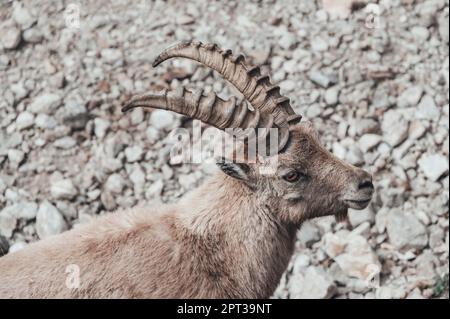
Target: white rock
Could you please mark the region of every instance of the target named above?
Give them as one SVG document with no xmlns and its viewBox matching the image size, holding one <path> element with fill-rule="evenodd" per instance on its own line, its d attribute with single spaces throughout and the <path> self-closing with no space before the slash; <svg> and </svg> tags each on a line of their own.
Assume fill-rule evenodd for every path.
<svg viewBox="0 0 450 319">
<path fill-rule="evenodd" d="M 390 110 L 385 112 L 383 116 L 382 126 L 383 136 L 387 143 L 394 147 L 402 143 L 406 139 L 408 135 L 409 123 L 404 117 L 401 113 L 396 110 Z"/>
<path fill-rule="evenodd" d="M 426 41 L 429 37 L 429 32 L 427 28 L 422 26 L 413 26 L 410 32 L 419 43 L 422 42 Z"/>
<path fill-rule="evenodd" d="M 162 179 L 158 179 L 158 180 L 151 184 L 146 191 L 145 195 L 147 199 L 152 199 L 152 198 L 160 196 L 161 193 L 164 187 L 164 183 Z"/>
<path fill-rule="evenodd" d="M 134 146 L 130 146 L 125 149 L 125 154 L 127 161 L 127 162 L 132 163 L 141 160 L 144 152 L 141 146 L 136 145 Z"/>
<path fill-rule="evenodd" d="M 324 0 L 322 1 L 324 10 L 330 15 L 330 18 L 335 19 L 344 19 L 350 16 L 352 4 L 355 0 Z"/>
<path fill-rule="evenodd" d="M 428 237 L 426 228 L 412 213 L 404 211 L 400 209 L 392 209 L 390 213 L 387 216 L 387 231 L 389 238 L 389 242 L 396 247 L 400 249 L 423 249 L 428 243 Z"/>
<path fill-rule="evenodd" d="M 327 89 L 325 92 L 324 98 L 326 103 L 331 106 L 336 105 L 338 102 L 339 92 L 338 88 L 334 87 Z"/>
<path fill-rule="evenodd" d="M 296 44 L 297 40 L 294 34 L 293 34 L 289 32 L 285 32 L 281 37 L 278 42 L 281 48 L 285 50 L 287 50 L 294 46 Z"/>
<path fill-rule="evenodd" d="M 130 180 L 132 181 L 136 188 L 137 187 L 142 187 L 145 183 L 145 173 L 140 166 L 141 165 L 136 165 L 132 171 L 129 175 Z"/>
<path fill-rule="evenodd" d="M 375 134 L 365 134 L 359 139 L 358 144 L 359 146 L 362 151 L 365 152 L 369 151 L 376 147 L 382 140 L 382 136 Z"/>
<path fill-rule="evenodd" d="M 316 69 L 312 69 L 308 74 L 309 79 L 316 84 L 324 88 L 328 88 L 329 87 L 337 82 L 337 78 L 335 76 L 331 75 L 327 75 Z"/>
<path fill-rule="evenodd" d="M 56 110 L 61 104 L 62 100 L 61 98 L 58 94 L 50 93 L 43 93 L 34 99 L 28 107 L 29 111 L 36 114 L 39 113 L 49 114 Z"/>
<path fill-rule="evenodd" d="M 417 119 L 422 119 L 433 120 L 437 121 L 439 119 L 440 115 L 440 111 L 438 107 L 437 107 L 433 98 L 429 95 L 425 95 L 421 100 L 418 106 L 418 110 L 415 114 Z"/>
<path fill-rule="evenodd" d="M 41 31 L 36 28 L 32 28 L 24 31 L 22 36 L 24 40 L 25 41 L 29 43 L 40 43 L 43 39 L 43 35 Z"/>
<path fill-rule="evenodd" d="M 305 274 L 295 274 L 289 282 L 289 287 L 290 297 L 294 299 L 326 299 L 330 298 L 334 295 L 336 291 L 336 287 L 331 277 L 322 267 L 311 266 L 306 269 Z"/>
<path fill-rule="evenodd" d="M 78 192 L 72 181 L 69 179 L 62 179 L 64 180 L 59 180 L 51 183 L 50 191 L 54 199 L 73 199 L 76 195 L 77 197 Z"/>
<path fill-rule="evenodd" d="M 36 126 L 42 129 L 52 129 L 56 127 L 57 125 L 57 121 L 52 117 L 46 114 L 41 113 L 37 115 L 35 121 Z"/>
<path fill-rule="evenodd" d="M 34 122 L 34 115 L 29 112 L 25 111 L 19 114 L 16 120 L 16 126 L 18 130 L 21 130 L 26 129 L 32 126 Z"/>
<path fill-rule="evenodd" d="M 320 233 L 318 227 L 311 221 L 305 221 L 302 225 L 297 235 L 300 241 L 301 242 L 307 247 L 309 247 L 314 243 L 320 240 Z"/>
<path fill-rule="evenodd" d="M 94 132 L 97 138 L 102 139 L 106 134 L 111 124 L 108 120 L 100 118 L 98 118 L 98 117 L 94 119 L 94 123 L 95 129 L 94 127 Z"/>
<path fill-rule="evenodd" d="M 21 250 L 26 247 L 27 244 L 23 242 L 17 242 L 13 244 L 12 244 L 9 249 L 9 252 L 10 254 Z"/>
<path fill-rule="evenodd" d="M 349 148 L 347 153 L 346 154 L 345 161 L 346 161 L 351 164 L 357 166 L 363 165 L 365 163 L 364 158 L 364 156 L 360 148 L 356 145 L 351 145 Z"/>
<path fill-rule="evenodd" d="M 419 120 L 415 120 L 411 122 L 409 129 L 409 139 L 414 140 L 421 138 L 426 133 L 427 129 L 427 127 Z"/>
<path fill-rule="evenodd" d="M 67 229 L 67 225 L 64 219 L 58 209 L 49 202 L 45 201 L 40 204 L 39 209 L 37 213 L 36 220 L 36 231 L 40 239 L 44 239 L 52 235 L 55 235 L 60 233 Z"/>
<path fill-rule="evenodd" d="M 410 107 L 408 106 L 416 107 L 419 102 L 421 97 L 422 97 L 423 91 L 422 87 L 418 86 L 411 86 L 404 90 L 397 99 L 397 106 L 400 107 Z"/>
<path fill-rule="evenodd" d="M 279 87 L 285 92 L 289 92 L 293 91 L 296 87 L 296 82 L 292 80 L 286 80 L 281 82 L 280 81 Z"/>
<path fill-rule="evenodd" d="M 361 224 L 365 222 L 373 223 L 375 220 L 375 215 L 371 206 L 369 204 L 369 206 L 362 210 L 358 210 L 350 209 L 348 211 L 348 217 L 349 221 L 353 228 L 354 228 Z"/>
<path fill-rule="evenodd" d="M 121 51 L 117 49 L 111 48 L 106 48 L 102 50 L 101 51 L 101 56 L 104 61 L 109 64 L 115 64 L 122 65 L 123 63 L 123 56 Z"/>
<path fill-rule="evenodd" d="M 119 174 L 111 174 L 106 181 L 105 188 L 112 193 L 118 194 L 122 193 L 126 183 L 125 182 L 124 178 Z"/>
<path fill-rule="evenodd" d="M 13 11 L 12 16 L 16 23 L 20 25 L 22 29 L 27 29 L 32 26 L 32 25 L 36 20 L 31 14 L 28 9 L 24 7 L 23 3 L 15 1 L 14 3 L 13 1 Z"/>
<path fill-rule="evenodd" d="M 10 86 L 11 91 L 13 92 L 17 101 L 21 100 L 27 96 L 29 92 L 29 90 L 23 85 L 23 81 L 17 83 L 15 83 Z M 24 113 L 23 111 L 22 113 Z"/>
<path fill-rule="evenodd" d="M 340 254 L 344 252 L 347 243 L 344 236 L 342 236 L 335 234 L 331 233 L 327 233 L 323 236 L 322 240 L 323 244 L 323 248 L 326 253 L 329 257 L 334 258 Z"/>
<path fill-rule="evenodd" d="M 150 124 L 152 126 L 160 130 L 169 128 L 173 125 L 174 121 L 174 115 L 169 112 L 162 110 L 156 110 L 151 113 Z"/>
<path fill-rule="evenodd" d="M 5 238 L 10 238 L 12 235 L 16 227 L 17 223 L 17 219 L 9 214 L 1 212 L 0 215 L 0 235 L 7 237 Z"/>
<path fill-rule="evenodd" d="M 435 154 L 425 153 L 419 158 L 418 163 L 420 168 L 424 173 L 427 178 L 433 181 L 437 181 L 441 176 L 448 172 L 449 166 L 449 162 L 448 158 L 440 154 Z"/>
<path fill-rule="evenodd" d="M 130 116 L 131 120 L 131 124 L 136 125 L 140 124 L 144 119 L 144 113 L 142 108 L 138 108 L 132 111 Z"/>
<path fill-rule="evenodd" d="M 320 52 L 327 51 L 329 47 L 327 42 L 325 40 L 318 36 L 314 36 L 312 40 L 311 41 L 311 48 L 313 51 Z"/>
<path fill-rule="evenodd" d="M 69 149 L 75 146 L 76 144 L 76 140 L 73 138 L 69 136 L 67 136 L 58 139 L 54 141 L 53 145 L 58 148 L 63 149 Z"/>
<path fill-rule="evenodd" d="M 0 38 L 0 42 L 6 50 L 7 49 L 16 49 L 18 46 L 21 40 L 21 31 L 15 24 L 10 22 L 9 20 L 1 25 L 0 26 L 0 34 L 2 35 Z"/>
<path fill-rule="evenodd" d="M 18 164 L 22 163 L 25 157 L 25 153 L 23 151 L 15 149 L 12 149 L 8 150 L 8 158 L 11 163 Z"/>
<path fill-rule="evenodd" d="M 334 259 L 342 270 L 347 276 L 357 278 L 363 280 L 370 280 L 372 275 L 380 271 L 381 270 L 381 266 L 377 257 L 365 238 L 359 235 L 350 234 L 345 249 L 344 253 L 337 256 Z"/>
<path fill-rule="evenodd" d="M 19 219 L 24 219 L 29 220 L 35 218 L 37 213 L 38 206 L 36 203 L 32 202 L 22 201 L 24 202 L 18 202 L 4 208 L 0 213 L 1 214 L 8 214 L 13 217 Z"/>
</svg>

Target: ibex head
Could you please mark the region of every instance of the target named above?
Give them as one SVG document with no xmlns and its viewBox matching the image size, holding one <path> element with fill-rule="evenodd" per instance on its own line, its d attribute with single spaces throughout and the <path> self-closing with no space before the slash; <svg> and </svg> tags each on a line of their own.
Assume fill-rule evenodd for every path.
<svg viewBox="0 0 450 319">
<path fill-rule="evenodd" d="M 135 97 L 124 106 L 123 111 L 138 107 L 151 107 L 169 110 L 197 119 L 223 130 L 230 128 L 246 130 L 251 129 L 277 129 L 277 166 L 273 174 L 261 174 L 261 167 L 264 163 L 228 161 L 217 163 L 224 173 L 241 181 L 260 195 L 262 200 L 268 200 L 278 207 L 280 218 L 296 224 L 308 218 L 333 214 L 339 217 L 345 216 L 348 208 L 363 209 L 369 204 L 373 193 L 372 177 L 361 169 L 345 163 L 334 156 L 320 143 L 317 131 L 310 122 L 300 122 L 302 117 L 294 112 L 288 98 L 281 95 L 279 87 L 272 85 L 268 75 L 261 75 L 259 67 L 247 67 L 243 55 L 233 56 L 231 50 L 222 50 L 213 44 L 203 44 L 199 42 L 183 42 L 167 49 L 159 55 L 153 65 L 155 66 L 172 57 L 183 57 L 195 60 L 217 71 L 240 91 L 252 107 L 245 102 L 238 104 L 235 98 L 224 100 L 220 98 L 213 92 L 206 96 L 199 92 L 192 92 L 182 89 L 175 92 L 164 92 L 157 94 L 146 94 Z M 269 130 L 262 130 L 264 136 L 257 136 L 258 140 L 267 140 Z"/>
</svg>

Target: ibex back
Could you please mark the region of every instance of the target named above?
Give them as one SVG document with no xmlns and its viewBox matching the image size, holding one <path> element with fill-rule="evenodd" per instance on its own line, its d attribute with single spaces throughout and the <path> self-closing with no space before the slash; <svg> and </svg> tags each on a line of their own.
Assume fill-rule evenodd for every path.
<svg viewBox="0 0 450 319">
<path fill-rule="evenodd" d="M 293 110 L 288 99 L 280 95 L 278 86 L 272 86 L 268 77 L 260 74 L 259 68 L 248 68 L 242 56 L 232 57 L 231 51 L 195 42 L 185 42 L 165 50 L 156 60 L 155 65 L 171 57 L 184 57 L 196 60 L 218 71 L 240 91 L 253 108 L 249 108 L 246 102 L 237 105 L 234 99 L 225 102 L 213 93 L 207 96 L 183 90 L 137 96 L 126 105 L 124 111 L 139 106 L 161 108 L 187 115 L 219 128 L 276 128 L 278 132 L 278 164 L 274 174 L 261 174 L 259 162 L 220 161 L 217 166 L 222 169 L 174 205 L 154 204 L 102 216 L 89 223 L 64 233 L 30 245 L 24 249 L 0 258 L 0 297 L 125 298 L 267 298 L 273 293 L 292 255 L 296 233 L 304 220 L 327 215 L 345 216 L 348 208 L 363 209 L 369 204 L 373 191 L 371 177 L 367 172 L 343 162 L 335 157 L 321 145 L 317 132 L 310 122 L 303 121 Z M 75 274 L 70 273 L 69 265 L 74 265 Z M 72 274 L 78 276 L 73 282 Z"/>
</svg>

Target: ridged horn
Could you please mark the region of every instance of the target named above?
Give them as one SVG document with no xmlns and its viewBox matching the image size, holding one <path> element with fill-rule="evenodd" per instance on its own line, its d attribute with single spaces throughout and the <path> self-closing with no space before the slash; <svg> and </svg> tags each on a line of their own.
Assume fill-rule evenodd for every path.
<svg viewBox="0 0 450 319">
<path fill-rule="evenodd" d="M 200 42 L 189 41 L 185 41 L 170 47 L 163 51 L 156 59 L 153 64 L 154 67 L 166 60 L 175 57 L 182 57 L 194 60 L 203 64 L 219 72 L 222 76 L 236 87 L 252 105 L 256 109 L 263 113 L 273 114 L 275 124 L 281 127 L 290 124 L 294 124 L 300 121 L 301 116 L 296 114 L 292 108 L 289 99 L 281 95 L 278 87 L 272 85 L 268 75 L 262 75 L 259 67 L 250 67 L 245 64 L 245 59 L 243 55 L 233 56 L 231 50 L 223 50 L 214 44 L 204 44 Z"/>
<path fill-rule="evenodd" d="M 222 130 L 229 128 L 247 130 L 245 129 L 265 128 L 264 136 L 258 136 L 258 139 L 267 137 L 270 128 L 277 127 L 274 123 L 274 119 L 271 114 L 261 113 L 258 109 L 250 110 L 246 102 L 237 103 L 235 96 L 226 101 L 213 92 L 205 96 L 202 91 L 198 91 L 194 92 L 181 88 L 175 91 L 169 91 L 165 90 L 159 93 L 153 94 L 154 93 L 135 96 L 123 106 L 122 111 L 125 112 L 137 107 L 146 107 L 155 108 L 172 111 L 201 121 Z M 278 137 L 279 151 L 286 144 L 289 137 L 289 130 L 287 126 L 283 126 L 278 128 Z"/>
</svg>

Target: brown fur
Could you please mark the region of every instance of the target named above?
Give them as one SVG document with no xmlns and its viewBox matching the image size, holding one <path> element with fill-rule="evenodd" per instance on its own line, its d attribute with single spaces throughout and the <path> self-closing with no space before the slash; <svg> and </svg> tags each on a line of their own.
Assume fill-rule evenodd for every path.
<svg viewBox="0 0 450 319">
<path fill-rule="evenodd" d="M 35 298 L 268 298 L 273 293 L 292 255 L 297 230 L 303 221 L 309 218 L 340 213 L 351 205 L 343 199 L 372 196 L 372 191 L 358 189 L 355 184 L 370 176 L 362 170 L 346 164 L 335 158 L 320 145 L 315 131 L 309 123 L 302 123 L 293 128 L 290 143 L 280 157 L 280 170 L 294 167 L 307 172 L 308 178 L 292 186 L 278 176 L 259 176 L 253 165 L 248 175 L 248 184 L 219 172 L 174 205 L 151 205 L 102 216 L 90 223 L 30 245 L 24 249 L 0 258 L 0 298 L 30 297 Z M 66 283 L 67 276 L 66 267 L 74 263 L 80 267 L 80 287 L 76 289 L 67 288 Z"/>
</svg>

